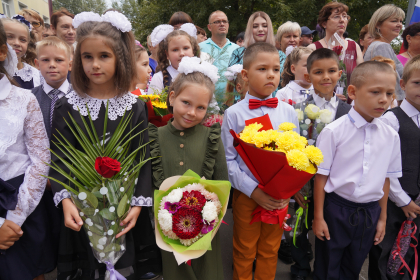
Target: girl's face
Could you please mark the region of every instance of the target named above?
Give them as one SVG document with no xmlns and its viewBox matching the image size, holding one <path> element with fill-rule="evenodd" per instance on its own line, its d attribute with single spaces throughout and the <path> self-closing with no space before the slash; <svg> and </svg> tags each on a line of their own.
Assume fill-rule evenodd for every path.
<svg viewBox="0 0 420 280">
<path fill-rule="evenodd" d="M 80 47 L 81 59 L 84 71 L 90 82 L 96 85 L 102 85 L 108 83 L 110 84 L 110 87 L 114 87 L 114 79 L 116 64 L 116 57 L 111 48 L 105 43 L 106 41 L 104 37 L 100 36 L 96 36 L 87 38 L 83 41 Z"/>
<path fill-rule="evenodd" d="M 338 8 L 336 10 L 332 12 L 330 16 L 326 22 L 322 24 L 325 29 L 330 33 L 333 34 L 336 32 L 340 35 L 344 34 L 346 30 L 348 22 L 348 16 L 346 12 L 344 11 L 340 12 Z"/>
<path fill-rule="evenodd" d="M 402 28 L 402 19 L 398 18 L 394 15 L 387 19 L 383 22 L 377 27 L 384 38 L 385 39 L 389 42 L 390 42 L 398 36 Z"/>
<path fill-rule="evenodd" d="M 305 79 L 304 75 L 307 74 L 307 59 L 309 56 L 309 54 L 303 54 L 298 62 L 299 63 L 293 64 L 291 66 L 291 71 L 295 76 L 295 80 L 298 81 L 305 81 Z"/>
<path fill-rule="evenodd" d="M 42 26 L 40 21 L 36 20 L 35 18 L 28 14 L 24 13 L 24 15 L 23 15 L 26 20 L 29 21 L 32 27 L 32 31 L 34 34 L 35 38 L 37 42 L 42 40 L 42 34 L 44 27 L 45 26 Z"/>
<path fill-rule="evenodd" d="M 28 47 L 29 39 L 28 29 L 22 24 L 14 22 L 4 22 L 4 27 L 7 38 L 7 42 L 14 50 L 19 60 L 25 55 Z"/>
<path fill-rule="evenodd" d="M 200 43 L 207 40 L 207 36 L 202 34 L 197 34 L 197 43 Z"/>
<path fill-rule="evenodd" d="M 171 64 L 173 68 L 178 69 L 179 64 L 184 56 L 192 57 L 194 56 L 192 46 L 190 40 L 185 36 L 179 35 L 181 36 L 172 37 L 169 42 L 168 45 L 168 50 L 166 53 L 167 57 Z"/>
<path fill-rule="evenodd" d="M 176 97 L 174 91 L 170 92 L 169 100 L 171 105 L 173 108 L 173 115 L 174 119 L 172 124 L 176 129 L 180 130 L 184 130 L 195 126 L 199 124 L 204 118 L 206 114 L 212 95 L 208 88 L 203 85 L 197 84 L 188 84 Z"/>
<path fill-rule="evenodd" d="M 73 26 L 72 24 L 73 20 L 71 17 L 65 15 L 60 17 L 57 24 L 57 28 L 54 30 L 56 34 L 56 36 L 65 41 L 68 45 L 72 45 L 75 41 L 76 37 L 76 30 Z M 53 25 L 52 28 L 54 28 Z"/>
<path fill-rule="evenodd" d="M 300 40 L 299 31 L 297 30 L 298 31 L 283 34 L 282 36 L 281 43 L 281 49 L 284 53 L 288 46 L 292 46 L 294 47 L 298 46 Z"/>
<path fill-rule="evenodd" d="M 149 65 L 149 58 L 146 51 L 143 51 L 140 56 L 136 63 L 138 79 L 139 83 L 142 84 L 147 85 L 148 81 L 149 81 L 150 75 L 152 71 Z"/>
<path fill-rule="evenodd" d="M 267 22 L 264 18 L 260 17 L 256 17 L 253 24 L 253 30 L 252 28 L 253 35 L 255 42 L 265 42 L 267 38 L 268 32 L 268 27 Z"/>
</svg>

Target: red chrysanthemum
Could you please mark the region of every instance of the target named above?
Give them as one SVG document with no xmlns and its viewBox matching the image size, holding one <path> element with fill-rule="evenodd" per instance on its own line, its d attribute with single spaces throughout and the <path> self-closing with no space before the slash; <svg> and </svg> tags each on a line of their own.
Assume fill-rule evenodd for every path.
<svg viewBox="0 0 420 280">
<path fill-rule="evenodd" d="M 193 208 L 197 210 L 201 211 L 207 201 L 205 197 L 198 191 L 192 190 L 194 191 L 189 192 L 187 191 L 183 192 L 183 196 L 180 202 L 179 203 L 182 207 Z"/>
<path fill-rule="evenodd" d="M 203 226 L 202 215 L 201 217 L 201 212 L 193 208 L 182 207 L 173 215 L 172 219 L 173 223 L 172 230 L 180 239 L 190 239 L 196 237 L 200 233 Z"/>
</svg>

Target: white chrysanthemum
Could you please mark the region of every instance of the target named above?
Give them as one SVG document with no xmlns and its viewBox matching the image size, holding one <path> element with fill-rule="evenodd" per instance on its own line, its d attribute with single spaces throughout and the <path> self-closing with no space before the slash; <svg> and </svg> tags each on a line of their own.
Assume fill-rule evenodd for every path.
<svg viewBox="0 0 420 280">
<path fill-rule="evenodd" d="M 203 208 L 202 213 L 203 219 L 207 221 L 208 222 L 210 222 L 216 219 L 218 215 L 217 210 L 217 208 L 214 202 L 210 201 L 208 201 Z"/>
<path fill-rule="evenodd" d="M 200 72 L 209 77 L 214 84 L 218 81 L 219 78 L 218 71 L 217 67 L 205 61 L 201 62 L 200 58 L 196 57 L 189 57 L 185 56 L 179 64 L 178 71 L 180 73 L 187 74 L 185 75 L 195 72 Z"/>
<path fill-rule="evenodd" d="M 166 196 L 166 201 L 170 202 L 171 203 L 179 202 L 182 199 L 183 193 L 182 189 L 178 188 L 173 190 Z"/>
<path fill-rule="evenodd" d="M 112 25 L 118 29 L 123 32 L 128 32 L 132 30 L 132 26 L 130 22 L 127 18 L 126 16 L 119 12 L 113 11 L 109 11 L 102 15 L 102 19 L 103 21 L 111 23 Z"/>
<path fill-rule="evenodd" d="M 102 20 L 101 16 L 99 14 L 92 12 L 84 12 L 77 14 L 74 18 L 72 24 L 74 28 L 78 28 L 82 23 L 89 21 L 101 22 Z"/>
<path fill-rule="evenodd" d="M 158 213 L 158 218 L 159 224 L 162 230 L 168 231 L 172 231 L 172 216 L 169 212 L 169 211 L 165 209 L 161 209 Z"/>
</svg>

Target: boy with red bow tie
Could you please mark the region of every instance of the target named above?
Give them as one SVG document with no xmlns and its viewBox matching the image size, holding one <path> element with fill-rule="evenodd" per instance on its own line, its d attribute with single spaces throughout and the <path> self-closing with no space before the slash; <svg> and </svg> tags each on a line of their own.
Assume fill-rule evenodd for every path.
<svg viewBox="0 0 420 280">
<path fill-rule="evenodd" d="M 272 98 L 272 94 L 278 86 L 280 79 L 280 71 L 279 54 L 275 47 L 267 43 L 255 43 L 246 49 L 243 60 L 242 79 L 249 84 L 249 90 L 244 99 L 226 110 L 222 127 L 222 139 L 225 150 L 229 174 L 229 179 L 235 189 L 233 195 L 233 201 L 232 205 L 234 222 L 233 253 L 234 271 L 233 280 L 251 280 L 253 263 L 256 257 L 256 267 L 254 279 L 275 279 L 277 260 L 277 254 L 280 244 L 283 231 L 278 224 L 272 225 L 260 222 L 256 222 L 250 225 L 253 210 L 259 205 L 268 210 L 282 209 L 288 205 L 290 199 L 275 200 L 257 187 L 259 183 L 252 174 L 233 146 L 233 138 L 229 132 L 231 128 L 238 134 L 244 129 L 246 120 L 268 115 L 275 130 L 283 122 L 292 122 L 298 127 L 298 120 L 293 107 L 283 102 L 278 102 L 278 98 Z"/>
</svg>

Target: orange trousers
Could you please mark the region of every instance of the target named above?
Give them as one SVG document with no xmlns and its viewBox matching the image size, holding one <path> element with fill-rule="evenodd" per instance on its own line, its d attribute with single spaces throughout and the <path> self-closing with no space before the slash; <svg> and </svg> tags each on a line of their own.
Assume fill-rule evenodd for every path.
<svg viewBox="0 0 420 280">
<path fill-rule="evenodd" d="M 233 261 L 234 267 L 233 280 L 252 280 L 252 272 L 253 262 L 256 257 L 256 269 L 254 275 L 254 280 L 270 280 L 275 278 L 278 255 L 278 251 L 280 246 L 283 231 L 278 224 L 272 225 L 260 222 L 256 222 L 251 225 L 252 213 L 258 205 L 255 201 L 239 191 L 235 189 L 233 195 L 233 199 L 232 203 L 234 224 L 233 231 Z"/>
</svg>

